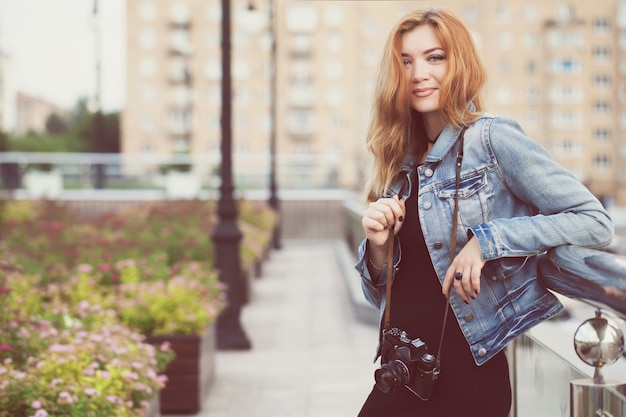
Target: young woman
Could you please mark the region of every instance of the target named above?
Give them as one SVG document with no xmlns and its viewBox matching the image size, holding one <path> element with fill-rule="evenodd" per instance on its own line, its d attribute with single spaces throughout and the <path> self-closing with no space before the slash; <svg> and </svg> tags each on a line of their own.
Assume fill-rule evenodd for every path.
<svg viewBox="0 0 626 417">
<path fill-rule="evenodd" d="M 536 324 L 558 313 L 562 308 L 557 299 L 537 282 L 537 256 L 551 247 L 569 244 L 596 248 L 611 243 L 614 228 L 603 206 L 570 172 L 558 165 L 549 153 L 528 137 L 514 120 L 484 113 L 480 96 L 486 74 L 468 29 L 447 10 L 419 9 L 400 19 L 389 35 L 379 74 L 367 143 L 373 158 L 373 170 L 367 190 L 368 205 L 361 220 L 366 237 L 359 249 L 360 259 L 358 265 L 365 297 L 383 314 L 386 304 L 387 260 L 388 238 L 392 232 L 394 277 L 391 291 L 390 326 L 405 331 L 409 340 L 420 338 L 433 356 L 437 353 L 443 325 L 446 329 L 442 343 L 440 375 L 427 402 L 403 385 L 383 391 L 376 385 L 364 404 L 359 417 L 422 416 L 506 417 L 510 411 L 511 397 L 508 365 L 503 349 L 509 341 Z M 455 195 L 459 195 L 455 257 L 450 262 Z M 455 181 L 458 152 L 463 153 L 458 190 Z M 450 309 L 445 324 L 443 318 L 449 301 Z M 389 353 L 379 345 L 378 355 Z M 460 149 L 460 135 L 465 140 Z"/>
</svg>

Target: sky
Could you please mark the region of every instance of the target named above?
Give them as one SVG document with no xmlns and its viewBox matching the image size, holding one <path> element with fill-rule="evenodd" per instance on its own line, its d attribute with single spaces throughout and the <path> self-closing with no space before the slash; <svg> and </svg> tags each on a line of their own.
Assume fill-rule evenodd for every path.
<svg viewBox="0 0 626 417">
<path fill-rule="evenodd" d="M 92 16 L 94 0 L 0 0 L 0 50 L 11 58 L 10 76 L 17 90 L 41 98 L 71 110 L 80 97 L 94 97 L 96 90 L 96 39 Z M 125 0 L 98 0 L 100 28 L 101 50 L 100 56 L 101 68 L 101 98 L 103 112 L 122 111 L 125 101 Z"/>
</svg>

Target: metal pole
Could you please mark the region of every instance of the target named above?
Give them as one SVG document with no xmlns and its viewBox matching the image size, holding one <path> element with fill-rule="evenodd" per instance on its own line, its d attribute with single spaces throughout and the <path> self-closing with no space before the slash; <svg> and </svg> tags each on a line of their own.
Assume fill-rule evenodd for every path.
<svg viewBox="0 0 626 417">
<path fill-rule="evenodd" d="M 270 181 L 269 188 L 270 194 L 268 203 L 278 216 L 278 220 L 273 232 L 272 241 L 272 245 L 274 249 L 281 249 L 280 205 L 280 202 L 277 195 L 276 170 L 276 122 L 277 78 L 277 36 L 276 13 L 275 8 L 277 3 L 273 0 L 269 0 L 269 20 L 271 36 L 271 72 L 270 95 L 270 118 L 271 122 L 270 141 Z"/>
<path fill-rule="evenodd" d="M 215 259 L 220 281 L 228 286 L 228 306 L 217 319 L 217 348 L 225 350 L 242 350 L 251 348 L 251 344 L 244 331 L 239 321 L 243 298 L 243 282 L 240 264 L 240 243 L 242 236 L 237 224 L 238 209 L 233 196 L 234 187 L 232 179 L 231 118 L 231 56 L 230 33 L 231 29 L 229 0 L 222 0 L 222 109 L 221 126 L 222 130 L 220 175 L 222 182 L 220 188 L 220 195 L 217 208 L 219 221 L 212 235 L 215 245 Z"/>
<path fill-rule="evenodd" d="M 98 0 L 94 0 L 92 19 L 93 17 L 95 48 L 95 92 L 94 103 L 96 107 L 92 119 L 92 123 L 94 147 L 91 151 L 100 152 L 104 152 L 104 147 L 105 135 L 104 118 L 101 107 L 101 49 L 100 28 Z M 100 163 L 94 164 L 94 188 L 99 189 L 105 188 L 105 165 Z"/>
</svg>

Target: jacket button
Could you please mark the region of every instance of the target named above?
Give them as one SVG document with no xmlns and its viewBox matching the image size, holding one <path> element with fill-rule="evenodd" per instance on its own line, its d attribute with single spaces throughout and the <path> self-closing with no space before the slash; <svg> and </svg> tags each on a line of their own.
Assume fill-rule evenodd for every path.
<svg viewBox="0 0 626 417">
<path fill-rule="evenodd" d="M 423 204 L 423 208 L 425 209 L 429 209 L 433 206 L 432 205 L 430 202 L 426 202 Z"/>
<path fill-rule="evenodd" d="M 470 322 L 474 320 L 474 318 L 473 314 L 469 313 L 465 314 L 464 317 L 465 321 Z"/>
<path fill-rule="evenodd" d="M 434 244 L 434 248 L 436 249 L 440 249 L 444 246 L 443 245 L 441 242 L 437 242 Z"/>
<path fill-rule="evenodd" d="M 478 350 L 478 354 L 481 358 L 482 357 L 486 356 L 487 352 L 485 348 L 481 348 Z"/>
<path fill-rule="evenodd" d="M 434 173 L 432 169 L 431 168 L 427 168 L 424 172 L 424 174 L 425 176 L 430 178 L 431 177 L 432 177 Z"/>
</svg>

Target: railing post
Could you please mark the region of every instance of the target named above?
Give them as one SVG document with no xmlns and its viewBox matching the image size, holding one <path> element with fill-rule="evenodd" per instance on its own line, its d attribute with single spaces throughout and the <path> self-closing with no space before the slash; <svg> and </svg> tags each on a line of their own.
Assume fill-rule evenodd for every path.
<svg viewBox="0 0 626 417">
<path fill-rule="evenodd" d="M 624 336 L 620 329 L 601 316 L 601 311 L 597 309 L 595 317 L 586 321 L 578 327 L 574 337 L 574 344 L 576 352 L 581 360 L 595 368 L 593 379 L 587 379 L 571 380 L 570 385 L 570 417 L 587 417 L 592 416 L 605 417 L 622 416 L 624 412 L 624 402 L 612 398 L 610 390 L 614 389 L 623 392 L 626 388 L 626 384 L 615 381 L 605 381 L 602 370 L 603 366 L 612 364 L 619 359 L 624 350 Z"/>
</svg>

